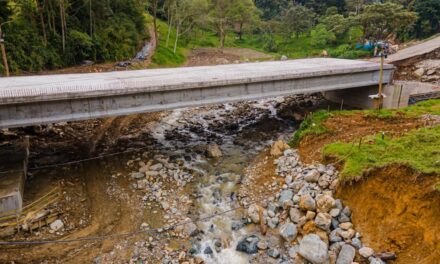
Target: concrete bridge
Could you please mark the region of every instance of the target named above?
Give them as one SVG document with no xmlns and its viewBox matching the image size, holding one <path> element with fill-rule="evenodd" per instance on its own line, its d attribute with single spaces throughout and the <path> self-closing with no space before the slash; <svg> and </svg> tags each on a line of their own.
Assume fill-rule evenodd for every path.
<svg viewBox="0 0 440 264">
<path fill-rule="evenodd" d="M 376 93 L 379 80 L 379 64 L 374 62 L 322 58 L 212 66 L 141 70 L 135 71 L 37 76 L 0 78 L 0 128 L 14 127 L 115 116 L 178 108 L 198 106 L 208 104 L 248 100 L 303 93 L 324 92 L 346 89 L 353 91 L 344 100 L 348 105 L 351 97 L 355 101 L 365 102 L 369 100 L 368 95 Z M 393 65 L 385 65 L 383 83 L 392 83 Z"/>
</svg>

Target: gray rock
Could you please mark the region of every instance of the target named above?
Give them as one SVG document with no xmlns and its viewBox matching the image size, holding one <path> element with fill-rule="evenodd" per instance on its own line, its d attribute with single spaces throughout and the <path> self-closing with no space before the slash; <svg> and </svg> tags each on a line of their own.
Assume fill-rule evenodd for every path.
<svg viewBox="0 0 440 264">
<path fill-rule="evenodd" d="M 351 217 L 352 212 L 350 208 L 347 206 L 342 210 L 342 213 L 349 217 Z"/>
<path fill-rule="evenodd" d="M 374 251 L 372 248 L 368 247 L 363 247 L 359 249 L 359 253 L 362 257 L 367 258 L 371 257 L 372 255 L 373 257 Z"/>
<path fill-rule="evenodd" d="M 304 176 L 304 180 L 308 182 L 318 182 L 320 175 L 319 171 L 314 169 L 310 171 Z"/>
<path fill-rule="evenodd" d="M 360 239 L 358 237 L 354 237 L 351 242 L 351 243 L 356 249 L 360 249 L 362 247 L 362 243 Z"/>
<path fill-rule="evenodd" d="M 296 238 L 297 234 L 297 229 L 295 225 L 295 224 L 288 222 L 290 223 L 286 223 L 280 227 L 279 232 L 282 237 L 287 241 L 290 242 L 294 240 Z"/>
<path fill-rule="evenodd" d="M 338 218 L 338 221 L 341 223 L 350 222 L 351 220 L 351 218 L 345 214 L 346 213 L 341 212 Z"/>
<path fill-rule="evenodd" d="M 338 217 L 341 211 L 339 208 L 335 208 L 331 209 L 329 213 L 331 216 L 335 218 Z"/>
<path fill-rule="evenodd" d="M 343 245 L 337 259 L 336 264 L 352 264 L 353 261 L 356 253 L 355 248 L 350 245 L 346 244 L 344 245 Z"/>
<path fill-rule="evenodd" d="M 323 195 L 319 197 L 316 202 L 317 211 L 326 213 L 329 212 L 335 205 L 335 200 L 329 195 Z"/>
<path fill-rule="evenodd" d="M 160 172 L 156 171 L 150 171 L 152 170 L 145 172 L 145 174 L 147 177 L 150 176 L 155 177 L 160 175 Z"/>
<path fill-rule="evenodd" d="M 288 184 L 290 184 L 292 181 L 292 176 L 291 175 L 287 175 L 285 179 L 285 183 Z"/>
<path fill-rule="evenodd" d="M 247 211 L 248 215 L 251 219 L 253 223 L 258 224 L 260 220 L 259 215 L 259 209 L 258 205 L 254 204 L 250 205 Z"/>
<path fill-rule="evenodd" d="M 316 203 L 315 201 L 310 194 L 307 194 L 300 197 L 299 205 L 300 209 L 301 209 L 305 211 L 315 211 L 316 207 Z"/>
<path fill-rule="evenodd" d="M 331 223 L 331 228 L 334 229 L 338 228 L 339 227 L 339 223 L 337 219 L 336 218 L 332 218 Z"/>
<path fill-rule="evenodd" d="M 267 247 L 267 242 L 265 241 L 259 241 L 257 244 L 257 248 L 261 250 L 263 250 L 267 249 L 268 245 Z"/>
<path fill-rule="evenodd" d="M 294 258 L 295 258 L 299 251 L 299 245 L 294 245 L 296 246 L 291 247 L 288 249 L 288 253 L 289 257 Z"/>
<path fill-rule="evenodd" d="M 328 248 L 325 242 L 322 241 L 317 235 L 313 234 L 309 234 L 309 235 L 304 236 L 300 243 L 299 252 L 301 256 L 314 264 L 323 264 L 328 262 L 329 258 L 328 252 Z"/>
<path fill-rule="evenodd" d="M 64 224 L 62 220 L 58 219 L 56 220 L 49 225 L 50 228 L 54 231 L 58 231 L 64 228 Z"/>
<path fill-rule="evenodd" d="M 343 204 L 341 200 L 340 199 L 336 199 L 335 202 L 335 207 L 341 210 L 342 211 L 344 207 L 343 208 Z"/>
<path fill-rule="evenodd" d="M 268 250 L 267 253 L 270 257 L 275 258 L 279 258 L 280 254 L 278 250 L 274 248 L 272 248 Z"/>
<path fill-rule="evenodd" d="M 318 213 L 316 217 L 315 218 L 315 225 L 324 230 L 328 230 L 330 229 L 331 221 L 332 217 L 327 213 Z"/>
<path fill-rule="evenodd" d="M 258 252 L 258 248 L 257 245 L 260 240 L 257 236 L 253 235 L 243 238 L 237 245 L 236 250 L 242 252 L 244 252 L 248 254 L 254 254 Z"/>
<path fill-rule="evenodd" d="M 340 230 L 341 229 L 336 229 L 332 231 L 331 230 L 329 237 L 330 242 L 334 243 L 335 242 L 341 242 L 342 240 L 342 239 L 338 234 L 338 233 Z"/>
<path fill-rule="evenodd" d="M 292 222 L 297 223 L 298 223 L 300 219 L 304 214 L 297 208 L 291 208 L 289 211 L 289 215 Z"/>
<path fill-rule="evenodd" d="M 213 253 L 213 252 L 212 248 L 208 246 L 208 247 L 205 248 L 203 252 L 204 254 L 208 255 L 212 255 Z"/>
<path fill-rule="evenodd" d="M 156 163 L 158 164 L 155 164 L 151 166 L 150 167 L 149 169 L 153 171 L 158 171 L 162 169 L 163 167 L 164 166 L 160 163 Z"/>
<path fill-rule="evenodd" d="M 131 175 L 132 178 L 137 179 L 141 179 L 145 177 L 145 174 L 140 172 L 133 172 Z"/>
<path fill-rule="evenodd" d="M 329 249 L 331 250 L 329 251 L 332 251 L 336 253 L 339 253 L 343 245 L 345 245 L 345 242 L 336 242 L 331 244 Z"/>
<path fill-rule="evenodd" d="M 379 258 L 373 257 L 371 257 L 368 259 L 370 264 L 387 264 Z"/>
<path fill-rule="evenodd" d="M 289 59 L 288 58 L 286 55 L 282 55 L 280 59 L 281 61 L 285 61 Z"/>
<path fill-rule="evenodd" d="M 293 197 L 293 191 L 290 189 L 286 189 L 288 190 L 283 190 L 280 194 L 279 203 L 282 204 L 286 201 L 288 201 L 292 199 Z"/>
</svg>

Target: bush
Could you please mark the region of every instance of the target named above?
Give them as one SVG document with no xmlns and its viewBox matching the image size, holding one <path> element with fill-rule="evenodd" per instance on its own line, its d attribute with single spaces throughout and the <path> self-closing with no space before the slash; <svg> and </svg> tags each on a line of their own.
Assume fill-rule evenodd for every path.
<svg viewBox="0 0 440 264">
<path fill-rule="evenodd" d="M 334 33 L 327 30 L 325 26 L 319 23 L 311 33 L 311 44 L 316 47 L 324 47 L 335 42 L 336 41 L 336 37 Z"/>
</svg>

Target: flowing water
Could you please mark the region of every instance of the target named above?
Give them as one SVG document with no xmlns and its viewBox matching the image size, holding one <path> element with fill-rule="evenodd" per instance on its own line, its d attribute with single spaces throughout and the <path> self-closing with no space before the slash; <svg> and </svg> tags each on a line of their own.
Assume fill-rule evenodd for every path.
<svg viewBox="0 0 440 264">
<path fill-rule="evenodd" d="M 153 129 L 153 135 L 161 145 L 161 151 L 169 153 L 186 153 L 190 156 L 186 160 L 186 166 L 204 175 L 197 178 L 194 191 L 197 195 L 197 216 L 202 218 L 239 207 L 236 194 L 245 169 L 250 163 L 264 148 L 269 146 L 277 139 L 281 137 L 287 139 L 292 133 L 296 124 L 290 120 L 284 120 L 278 117 L 277 113 L 279 105 L 284 102 L 283 98 L 264 100 L 243 104 L 226 104 L 211 108 L 203 108 L 188 110 L 175 110 Z M 206 263 L 248 263 L 248 258 L 246 254 L 235 250 L 238 242 L 246 233 L 246 227 L 232 232 L 232 224 L 242 219 L 243 211 L 237 210 L 216 217 L 202 223 L 203 236 L 200 241 L 193 241 L 193 245 L 198 249 L 198 255 L 202 257 Z M 216 142 L 224 155 L 221 159 L 208 159 L 194 151 L 198 146 Z M 222 243 L 222 250 L 216 251 L 216 244 L 219 249 Z"/>
</svg>

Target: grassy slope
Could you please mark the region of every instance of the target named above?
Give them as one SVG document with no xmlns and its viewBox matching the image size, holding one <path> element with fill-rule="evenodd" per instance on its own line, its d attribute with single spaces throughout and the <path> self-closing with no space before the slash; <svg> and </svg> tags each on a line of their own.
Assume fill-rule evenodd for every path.
<svg viewBox="0 0 440 264">
<path fill-rule="evenodd" d="M 151 68 L 160 67 L 176 67 L 182 65 L 186 59 L 185 55 L 187 51 L 186 49 L 181 47 L 180 42 L 177 49 L 175 55 L 173 50 L 175 37 L 175 30 L 171 30 L 170 38 L 168 47 L 166 47 L 166 40 L 168 32 L 168 26 L 164 21 L 157 20 L 158 24 L 159 43 L 152 58 L 152 62 L 150 66 Z"/>
<path fill-rule="evenodd" d="M 367 143 L 361 144 L 360 149 L 356 139 L 354 143 L 347 143 L 335 142 L 324 147 L 324 155 L 344 159 L 344 165 L 341 171 L 341 179 L 344 180 L 356 179 L 362 176 L 365 171 L 371 168 L 386 166 L 392 164 L 403 164 L 427 174 L 440 174 L 440 126 L 429 128 L 425 128 L 413 131 L 399 138 L 384 138 L 380 135 L 373 135 L 362 141 Z M 395 110 L 374 110 L 352 111 L 318 111 L 307 117 L 293 137 L 290 144 L 297 147 L 302 137 L 309 135 L 317 135 L 331 132 L 323 125 L 324 121 L 333 116 L 340 115 L 348 115 L 361 112 L 368 116 L 372 116 L 380 118 L 392 118 L 396 115 L 401 115 L 409 117 L 414 117 L 426 114 L 440 115 L 440 100 L 429 100 L 403 109 Z M 437 187 L 440 191 L 440 182 Z"/>
<path fill-rule="evenodd" d="M 388 109 L 376 110 L 359 110 L 349 111 L 345 110 L 339 111 L 331 111 L 321 110 L 311 114 L 302 123 L 291 139 L 290 144 L 293 147 L 297 147 L 301 139 L 307 135 L 317 135 L 329 132 L 322 124 L 324 121 L 333 116 L 340 115 L 348 115 L 356 113 L 362 113 L 367 116 L 382 118 L 392 118 L 397 115 L 401 116 L 402 115 L 409 117 L 415 117 L 426 114 L 440 115 L 440 99 L 435 99 L 422 102 L 402 109 L 392 110 Z"/>
</svg>

